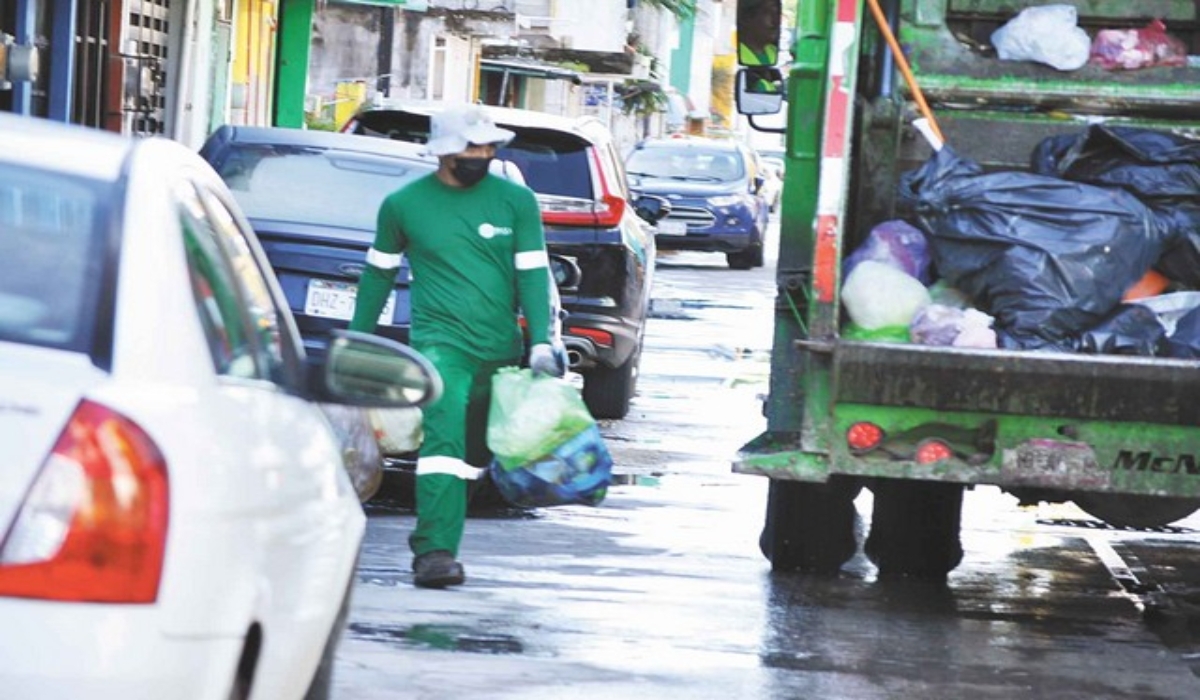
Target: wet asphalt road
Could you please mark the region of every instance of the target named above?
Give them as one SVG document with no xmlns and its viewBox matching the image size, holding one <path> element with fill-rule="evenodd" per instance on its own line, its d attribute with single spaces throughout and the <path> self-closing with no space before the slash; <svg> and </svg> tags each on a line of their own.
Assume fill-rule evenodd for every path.
<svg viewBox="0 0 1200 700">
<path fill-rule="evenodd" d="M 602 505 L 480 515 L 469 520 L 461 557 L 467 569 L 467 585 L 446 592 L 413 589 L 405 540 L 414 519 L 404 508 L 373 507 L 350 619 L 337 659 L 335 698 L 660 699 L 1087 698 L 1200 698 L 1200 656 L 1192 605 L 1200 605 L 1200 540 L 1196 515 L 1163 532 L 1118 532 L 1105 529 L 1072 506 L 1017 508 L 1015 500 L 989 488 L 967 493 L 963 527 L 965 559 L 944 584 L 876 579 L 874 567 L 860 554 L 835 579 L 771 574 L 756 545 L 767 490 L 764 478 L 731 474 L 729 462 L 736 449 L 763 429 L 758 395 L 765 391 L 773 298 L 772 260 L 764 270 L 729 271 L 720 256 L 684 254 L 662 256 L 638 395 L 628 419 L 601 424 L 617 464 L 618 482 Z M 869 491 L 858 500 L 864 527 L 871 511 Z"/>
</svg>

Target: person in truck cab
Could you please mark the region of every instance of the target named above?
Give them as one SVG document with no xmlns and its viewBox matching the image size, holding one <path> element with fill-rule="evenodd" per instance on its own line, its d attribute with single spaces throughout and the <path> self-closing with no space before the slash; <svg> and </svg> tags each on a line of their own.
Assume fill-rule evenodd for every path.
<svg viewBox="0 0 1200 700">
<path fill-rule="evenodd" d="M 531 189 L 489 171 L 497 147 L 512 140 L 514 133 L 497 127 L 482 109 L 469 105 L 450 107 L 432 116 L 427 152 L 440 158 L 438 170 L 399 189 L 381 203 L 375 237 L 360 284 L 351 329 L 372 332 L 401 264 L 401 254 L 407 255 L 411 271 L 411 345 L 426 356 L 440 373 L 445 387 L 441 399 L 423 409 L 424 437 L 416 467 L 416 526 L 409 538 L 416 587 L 442 588 L 463 583 L 466 577 L 457 556 L 465 525 L 468 497 L 467 480 L 479 478 L 489 458 L 485 440 L 492 374 L 501 367 L 519 364 L 525 341 L 517 319 L 518 309 L 525 315 L 531 343 L 529 365 L 535 374 L 561 376 L 565 373 L 564 356 L 550 336 L 552 307 L 548 262 L 539 206 Z"/>
</svg>

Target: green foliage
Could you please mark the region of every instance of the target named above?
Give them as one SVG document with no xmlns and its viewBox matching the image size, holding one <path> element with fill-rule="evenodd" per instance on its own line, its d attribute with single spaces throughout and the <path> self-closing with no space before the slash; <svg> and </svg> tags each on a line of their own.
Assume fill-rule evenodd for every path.
<svg viewBox="0 0 1200 700">
<path fill-rule="evenodd" d="M 304 116 L 305 128 L 309 130 L 326 131 L 337 131 L 337 125 L 332 117 L 324 114 L 311 112 L 306 112 Z"/>
<path fill-rule="evenodd" d="M 680 19 L 686 19 L 694 16 L 696 8 L 696 0 L 640 0 L 645 4 L 649 6 L 658 8 L 669 12 Z"/>
<path fill-rule="evenodd" d="M 667 111 L 668 103 L 666 94 L 659 83 L 649 80 L 627 79 L 617 90 L 623 105 L 622 109 L 625 114 L 634 114 L 644 116 Z"/>
</svg>

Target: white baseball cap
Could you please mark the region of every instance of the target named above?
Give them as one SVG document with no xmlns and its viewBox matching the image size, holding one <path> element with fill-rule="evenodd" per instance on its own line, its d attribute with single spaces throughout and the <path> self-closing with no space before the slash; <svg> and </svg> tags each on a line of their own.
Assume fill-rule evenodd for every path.
<svg viewBox="0 0 1200 700">
<path fill-rule="evenodd" d="M 469 145 L 503 145 L 514 139 L 514 132 L 497 127 L 483 108 L 477 105 L 463 104 L 449 107 L 433 114 L 430 121 L 430 138 L 426 145 L 425 151 L 430 155 L 439 156 L 458 154 L 467 149 Z"/>
</svg>

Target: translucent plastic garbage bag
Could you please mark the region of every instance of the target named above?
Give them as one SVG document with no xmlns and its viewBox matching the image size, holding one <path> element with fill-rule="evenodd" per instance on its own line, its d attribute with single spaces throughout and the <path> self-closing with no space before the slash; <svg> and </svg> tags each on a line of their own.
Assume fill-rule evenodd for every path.
<svg viewBox="0 0 1200 700">
<path fill-rule="evenodd" d="M 922 231 L 902 220 L 889 220 L 881 223 L 872 228 L 867 239 L 846 258 L 843 264 L 843 279 L 859 264 L 868 260 L 887 264 L 900 270 L 917 279 L 926 286 L 932 282 L 930 271 L 930 259 L 926 237 Z"/>
<path fill-rule="evenodd" d="M 394 456 L 415 452 L 420 446 L 423 440 L 423 416 L 420 408 L 409 407 L 407 408 L 372 408 L 368 410 L 372 425 L 375 429 L 381 452 L 386 456 Z"/>
<path fill-rule="evenodd" d="M 1026 8 L 991 34 L 991 42 L 1001 60 L 1038 62 L 1062 71 L 1076 70 L 1088 63 L 1091 46 L 1091 39 L 1085 30 L 1077 26 L 1077 11 L 1074 6 L 1066 4 L 1053 4 Z"/>
<path fill-rule="evenodd" d="M 558 447 L 550 454 L 538 460 L 512 468 L 506 468 L 496 459 L 489 465 L 489 474 L 502 496 L 512 505 L 525 508 L 544 507 L 573 504 L 597 505 L 605 498 L 611 479 L 612 459 L 596 425 L 592 425 Z"/>
<path fill-rule="evenodd" d="M 1117 29 L 1102 29 L 1097 32 L 1090 51 L 1090 62 L 1108 70 L 1135 70 L 1154 66 L 1179 67 L 1187 64 L 1188 47 L 1182 40 L 1167 33 L 1165 24 L 1161 20 L 1153 19 L 1143 28 Z"/>
<path fill-rule="evenodd" d="M 930 303 L 929 293 L 921 282 L 903 271 L 884 263 L 867 260 L 857 265 L 846 278 L 842 288 L 841 299 L 853 324 L 868 331 L 889 327 L 907 327 L 918 311 Z"/>
<path fill-rule="evenodd" d="M 383 463 L 382 456 L 367 409 L 355 406 L 321 403 L 319 405 L 333 429 L 341 448 L 343 463 L 361 503 L 366 502 L 376 494 L 382 484 L 383 476 Z"/>
<path fill-rule="evenodd" d="M 960 308 L 939 304 L 931 304 L 917 313 L 909 330 L 911 342 L 924 345 L 987 348 L 995 348 L 997 345 L 995 332 L 992 328 L 993 318 L 973 308 Z"/>
<path fill-rule="evenodd" d="M 562 379 L 534 376 L 528 369 L 503 368 L 494 375 L 486 441 L 494 456 L 489 472 L 499 491 L 513 505 L 524 507 L 542 507 L 575 503 L 595 505 L 603 499 L 611 478 L 612 458 L 600 435 L 596 422 L 588 411 L 577 388 Z"/>
</svg>

